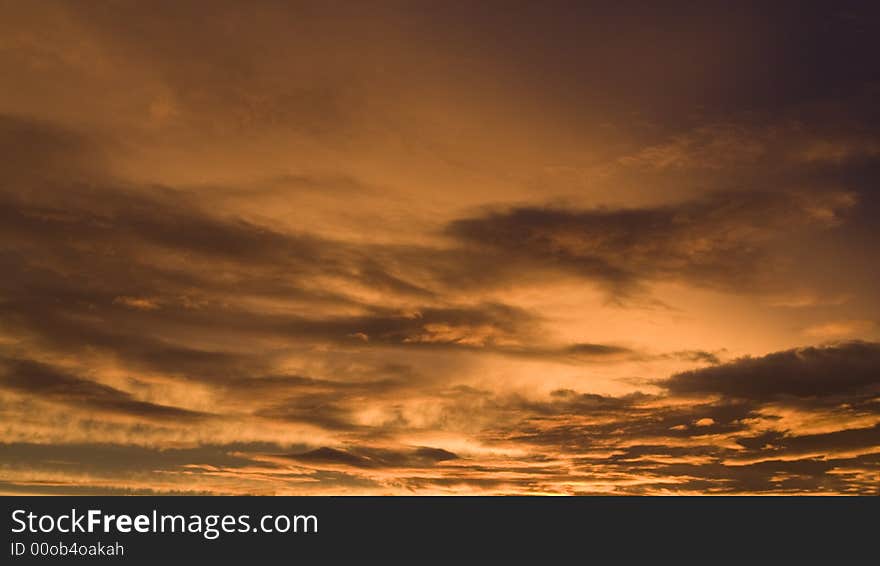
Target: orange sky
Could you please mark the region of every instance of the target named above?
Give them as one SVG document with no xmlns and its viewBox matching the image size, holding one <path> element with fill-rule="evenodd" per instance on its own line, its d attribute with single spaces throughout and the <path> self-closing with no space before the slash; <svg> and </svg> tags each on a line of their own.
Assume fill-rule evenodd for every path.
<svg viewBox="0 0 880 566">
<path fill-rule="evenodd" d="M 628 5 L 581 2 L 416 3 L 288 2 L 25 3 L 0 3 L 0 269 L 0 493 L 508 494 L 877 493 L 880 477 L 880 278 L 876 253 L 880 143 L 876 74 L 877 19 L 870 9 L 781 3 Z"/>
</svg>

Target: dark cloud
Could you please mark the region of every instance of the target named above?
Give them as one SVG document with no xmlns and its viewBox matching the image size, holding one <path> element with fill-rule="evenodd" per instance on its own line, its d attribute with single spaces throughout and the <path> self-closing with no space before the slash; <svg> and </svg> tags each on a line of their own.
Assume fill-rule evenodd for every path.
<svg viewBox="0 0 880 566">
<path fill-rule="evenodd" d="M 0 493 L 7 495 L 19 495 L 24 496 L 37 494 L 41 495 L 78 496 L 116 496 L 147 495 L 218 495 L 210 491 L 183 488 L 179 489 L 161 489 L 139 488 L 93 485 L 79 485 L 70 483 L 60 484 L 52 482 L 30 481 L 13 482 L 0 480 Z"/>
<path fill-rule="evenodd" d="M 802 348 L 769 354 L 758 358 L 744 358 L 722 365 L 676 374 L 661 384 L 671 392 L 678 394 L 717 394 L 729 397 L 765 401 L 791 396 L 801 398 L 838 396 L 874 390 L 875 395 L 880 384 L 880 343 L 850 342 L 831 346 Z"/>
<path fill-rule="evenodd" d="M 689 350 L 685 351 L 680 351 L 667 354 L 668 357 L 680 359 L 687 361 L 700 362 L 714 365 L 722 362 L 717 352 L 711 352 L 700 350 Z"/>
<path fill-rule="evenodd" d="M 186 448 L 165 447 L 161 448 L 130 445 L 91 443 L 76 443 L 55 445 L 26 443 L 0 443 L 0 455 L 7 466 L 15 468 L 32 468 L 40 470 L 65 470 L 86 473 L 128 473 L 146 470 L 155 471 L 170 471 L 181 470 L 191 465 L 237 468 L 253 465 L 253 461 L 241 454 L 250 451 L 278 449 L 278 446 L 256 443 L 242 443 L 223 445 L 208 445 Z"/>
<path fill-rule="evenodd" d="M 274 420 L 316 426 L 326 430 L 335 431 L 347 431 L 352 432 L 368 428 L 356 423 L 353 412 L 354 408 L 350 406 L 345 397 L 335 392 L 326 392 L 322 393 L 304 393 L 284 399 L 256 412 L 257 416 Z"/>
<path fill-rule="evenodd" d="M 357 468 L 400 468 L 429 467 L 448 460 L 454 460 L 458 458 L 454 453 L 439 448 L 419 447 L 409 450 L 393 450 L 378 448 L 360 447 L 343 450 L 326 447 L 322 447 L 314 450 L 299 454 L 288 454 L 283 457 L 293 460 L 315 465 L 325 464 L 351 466 Z"/>
<path fill-rule="evenodd" d="M 751 493 L 797 494 L 802 493 L 824 493 L 877 494 L 876 485 L 869 478 L 880 469 L 877 454 L 846 458 L 806 458 L 793 460 L 773 459 L 727 466 L 719 457 L 709 457 L 706 462 L 692 463 L 685 462 L 669 463 L 665 458 L 676 457 L 677 450 L 658 447 L 653 450 L 647 449 L 637 461 L 624 461 L 605 470 L 606 478 L 613 478 L 616 474 L 639 474 L 645 481 L 633 489 L 632 493 L 650 493 L 664 490 L 669 493 L 682 492 L 692 492 L 724 494 Z M 692 450 L 691 455 L 700 451 Z"/>
<path fill-rule="evenodd" d="M 699 200 L 661 207 L 619 210 L 579 210 L 522 207 L 452 222 L 447 229 L 448 234 L 465 244 L 498 256 L 497 261 L 526 262 L 534 268 L 556 270 L 596 280 L 618 293 L 630 292 L 642 282 L 658 279 L 676 280 L 740 291 L 771 286 L 777 273 L 769 259 L 772 241 L 783 233 L 804 225 L 826 223 L 848 206 L 848 198 L 838 193 L 741 192 L 717 194 Z M 825 210 L 825 218 L 816 212 Z"/>
<path fill-rule="evenodd" d="M 535 416 L 592 415 L 622 412 L 631 408 L 636 401 L 649 397 L 641 394 L 634 394 L 624 397 L 615 397 L 581 392 L 565 389 L 551 392 L 549 401 L 532 401 L 514 397 L 505 402 L 511 403 L 519 409 L 524 410 L 526 415 Z"/>
<path fill-rule="evenodd" d="M 764 450 L 768 452 L 787 455 L 818 454 L 837 450 L 839 451 L 873 449 L 880 447 L 880 424 L 864 428 L 854 428 L 830 432 L 798 435 L 781 433 L 777 431 L 765 433 L 754 437 L 744 437 L 737 440 L 739 444 L 751 450 Z"/>
<path fill-rule="evenodd" d="M 138 400 L 129 393 L 109 386 L 76 376 L 45 364 L 30 360 L 12 359 L 0 359 L 0 369 L 3 373 L 0 379 L 0 387 L 48 401 L 62 403 L 69 406 L 86 410 L 95 410 L 138 418 L 158 420 L 167 419 L 176 419 L 185 420 L 200 419 L 210 416 L 204 413 Z"/>
<path fill-rule="evenodd" d="M 366 467 L 370 465 L 370 461 L 368 459 L 348 452 L 327 447 L 324 447 L 300 454 L 295 454 L 285 455 L 289 459 L 318 464 L 340 464 L 358 467 Z"/>
<path fill-rule="evenodd" d="M 21 191 L 32 190 L 35 183 L 43 183 L 61 180 L 68 182 L 76 182 L 95 175 L 100 175 L 106 165 L 99 144 L 81 133 L 52 122 L 26 117 L 9 115 L 0 112 L 0 151 L 6 157 L 3 167 L 4 182 L 0 187 L 0 194 L 13 189 Z"/>
<path fill-rule="evenodd" d="M 747 419 L 758 418 L 757 407 L 749 404 L 726 402 L 677 406 L 666 406 L 663 399 L 642 395 L 634 395 L 627 398 L 613 398 L 569 392 L 557 392 L 550 403 L 522 403 L 519 415 L 523 420 L 512 423 L 509 429 L 503 429 L 498 433 L 517 441 L 544 448 L 551 453 L 557 452 L 577 454 L 594 450 L 605 451 L 616 444 L 616 439 L 627 439 L 635 446 L 644 443 L 661 446 L 665 451 L 671 443 L 673 448 L 682 440 L 694 442 L 693 449 L 683 450 L 688 454 L 699 454 L 701 449 L 698 438 L 745 432 L 749 429 Z"/>
</svg>

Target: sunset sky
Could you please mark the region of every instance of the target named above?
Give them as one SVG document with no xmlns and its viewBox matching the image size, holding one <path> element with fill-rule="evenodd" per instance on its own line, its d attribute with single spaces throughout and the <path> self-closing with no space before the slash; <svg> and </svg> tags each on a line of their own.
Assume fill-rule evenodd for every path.
<svg viewBox="0 0 880 566">
<path fill-rule="evenodd" d="M 517 494 L 880 493 L 880 9 L 875 2 L 226 2 L 33 2 L 0 0 L 0 493 L 433 494 Z"/>
</svg>

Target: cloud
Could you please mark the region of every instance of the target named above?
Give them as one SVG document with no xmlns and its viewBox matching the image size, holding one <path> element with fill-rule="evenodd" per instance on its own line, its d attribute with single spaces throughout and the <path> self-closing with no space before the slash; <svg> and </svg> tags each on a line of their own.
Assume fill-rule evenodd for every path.
<svg viewBox="0 0 880 566">
<path fill-rule="evenodd" d="M 40 470 L 64 469 L 82 472 L 127 473 L 146 470 L 155 471 L 182 471 L 191 465 L 232 468 L 242 468 L 252 464 L 252 460 L 241 455 L 246 451 L 251 451 L 271 449 L 272 445 L 252 444 L 208 445 L 196 447 L 166 447 L 162 449 L 99 443 L 75 443 L 60 445 L 53 445 L 30 443 L 0 443 L 0 453 L 5 464 L 11 467 L 34 468 Z"/>
<path fill-rule="evenodd" d="M 206 491 L 260 493 L 290 490 L 565 492 L 655 493 L 665 489 L 719 491 L 809 489 L 864 490 L 875 426 L 865 415 L 875 414 L 877 345 L 862 342 L 801 349 L 723 363 L 717 352 L 699 349 L 658 352 L 613 342 L 559 341 L 546 333 L 548 319 L 529 309 L 483 298 L 482 291 L 534 283 L 556 273 L 601 286 L 614 296 L 630 296 L 654 281 L 671 280 L 736 291 L 771 287 L 777 272 L 768 266 L 777 237 L 791 229 L 833 226 L 851 203 L 838 193 L 727 193 L 672 205 L 624 209 L 517 208 L 450 221 L 441 244 L 379 244 L 330 238 L 208 208 L 187 190 L 119 182 L 104 170 L 87 141 L 66 130 L 6 117 L 6 133 L 31 136 L 33 152 L 46 153 L 42 176 L 20 172 L 20 183 L 1 189 L 3 330 L 14 332 L 0 387 L 17 398 L 3 409 L 8 419 L 28 401 L 49 403 L 50 422 L 18 424 L 16 439 L 44 435 L 61 421 L 95 432 L 98 421 L 118 420 L 118 431 L 158 445 L 182 440 L 201 443 L 225 425 L 224 436 L 243 440 L 217 452 L 192 450 L 156 468 L 167 481 L 119 479 L 127 473 L 118 462 L 97 469 L 47 464 L 37 450 L 18 447 L 17 463 L 31 461 L 44 482 L 83 482 L 104 493 L 184 490 L 195 473 Z M 614 364 L 668 362 L 711 365 L 654 382 L 661 394 L 602 395 L 566 387 L 546 395 L 489 381 L 486 388 L 469 387 L 467 358 L 489 357 L 603 370 Z M 808 434 L 787 428 L 792 421 L 774 403 L 831 420 L 826 432 Z M 8 491 L 46 491 L 17 467 Z M 314 440 L 291 446 L 255 444 L 256 438 Z M 818 455 L 836 458 L 838 466 L 805 462 Z M 106 383 L 130 383 L 130 392 Z M 261 430 L 241 432 L 248 421 Z M 126 449 L 113 445 L 91 453 Z"/>
<path fill-rule="evenodd" d="M 12 79 L 0 95 L 0 459 L 0 491 L 23 493 L 876 493 L 879 479 L 877 344 L 859 341 L 792 349 L 802 339 L 870 339 L 876 313 L 877 157 L 874 68 L 864 61 L 879 34 L 858 33 L 868 19 L 806 9 L 794 25 L 787 9 L 738 10 L 718 26 L 717 9 L 663 10 L 635 19 L 630 9 L 524 7 L 504 13 L 453 6 L 349 6 L 347 10 L 269 1 L 247 5 L 164 3 L 143 7 L 122 2 L 100 8 L 20 4 L 0 20 L 0 65 Z M 803 41 L 821 27 L 821 42 Z"/>
<path fill-rule="evenodd" d="M 456 305 L 454 296 L 443 297 L 400 278 L 376 260 L 376 246 L 361 246 L 311 235 L 284 233 L 239 219 L 210 214 L 182 192 L 160 187 L 114 187 L 104 178 L 98 185 L 69 186 L 62 199 L 51 196 L 54 190 L 39 183 L 26 192 L 0 192 L 2 227 L 8 245 L 0 253 L 0 264 L 9 275 L 0 285 L 7 300 L 0 308 L 18 331 L 51 347 L 73 352 L 84 347 L 101 349 L 136 367 L 216 380 L 269 371 L 260 356 L 232 350 L 211 339 L 219 326 L 257 343 L 293 338 L 302 346 L 320 344 L 359 349 L 387 347 L 493 352 L 505 355 L 567 360 L 610 359 L 628 354 L 626 347 L 598 344 L 555 345 L 539 343 L 540 319 L 523 309 L 499 303 Z M 362 297 L 357 289 L 380 290 L 379 305 Z M 393 258 L 397 248 L 390 247 L 378 255 Z M 188 345 L 194 331 L 202 344 Z"/>
<path fill-rule="evenodd" d="M 0 150 L 7 157 L 2 170 L 7 181 L 3 188 L 8 191 L 11 187 L 27 188 L 35 182 L 42 183 L 61 180 L 76 182 L 103 172 L 107 165 L 100 145 L 94 140 L 77 131 L 52 122 L 26 117 L 0 113 Z"/>
<path fill-rule="evenodd" d="M 865 335 L 875 328 L 876 322 L 869 320 L 841 320 L 813 325 L 806 328 L 802 331 L 805 335 L 824 339 Z"/>
<path fill-rule="evenodd" d="M 677 374 L 662 382 L 669 391 L 676 394 L 718 394 L 726 397 L 764 401 L 787 397 L 808 398 L 864 393 L 880 386 L 880 344 L 861 342 L 847 342 L 831 346 L 802 348 L 773 353 L 757 358 L 745 357 L 726 364 Z"/>
<path fill-rule="evenodd" d="M 866 450 L 873 451 L 877 448 L 876 443 L 880 435 L 880 424 L 869 427 L 844 429 L 826 433 L 798 435 L 781 433 L 776 431 L 766 433 L 752 437 L 744 437 L 737 440 L 738 443 L 751 450 L 749 456 L 754 457 L 754 451 L 764 451 L 765 458 L 772 459 L 782 457 L 789 458 L 802 455 L 821 455 L 830 452 L 847 452 L 851 450 Z"/>
<path fill-rule="evenodd" d="M 320 465 L 324 464 L 350 466 L 357 468 L 399 468 L 430 467 L 442 462 L 458 459 L 454 453 L 439 448 L 425 447 L 418 447 L 407 451 L 365 447 L 353 448 L 346 450 L 342 450 L 324 447 L 299 454 L 287 454 L 285 458 L 310 464 Z"/>
<path fill-rule="evenodd" d="M 427 492 L 472 490 L 494 492 L 632 493 L 705 492 L 714 493 L 871 492 L 880 461 L 876 454 L 877 424 L 860 424 L 871 389 L 858 380 L 827 391 L 833 404 L 811 403 L 812 388 L 778 387 L 771 391 L 755 386 L 746 393 L 729 390 L 732 380 L 713 370 L 736 373 L 743 383 L 772 378 L 780 367 L 796 372 L 808 363 L 838 375 L 870 363 L 876 344 L 848 343 L 836 346 L 785 351 L 759 358 L 760 372 L 742 359 L 692 372 L 709 383 L 699 393 L 720 396 L 713 400 L 689 400 L 695 388 L 681 385 L 681 373 L 662 383 L 667 394 L 611 396 L 559 389 L 544 399 L 460 388 L 433 397 L 437 419 L 450 434 L 457 429 L 463 415 L 480 416 L 479 436 L 488 447 L 497 443 L 510 449 L 486 453 L 466 447 L 464 456 L 448 448 L 420 446 L 394 439 L 418 430 L 405 420 L 396 427 L 379 427 L 387 444 L 345 443 L 284 451 L 276 444 L 244 444 L 194 451 L 183 451 L 169 460 L 168 477 L 202 470 L 200 486 L 218 493 L 231 488 L 219 478 L 230 478 L 238 488 L 257 493 L 271 485 L 274 492 L 295 489 L 361 490 L 384 492 Z M 229 384 L 237 396 L 252 394 L 260 398 L 260 388 L 300 393 L 277 405 L 299 413 L 262 415 L 269 419 L 290 419 L 346 434 L 364 432 L 353 426 L 357 400 L 386 391 L 383 384 L 335 383 L 295 376 L 275 376 Z M 806 419 L 828 418 L 828 432 L 809 433 L 787 428 L 789 421 L 776 414 L 779 399 L 807 395 L 796 408 Z M 75 467 L 46 463 L 41 469 L 70 476 Z M 104 469 L 106 485 L 102 493 L 112 493 L 115 471 Z M 39 487 L 16 481 L 8 490 L 33 490 Z M 401 404 L 408 396 L 390 388 L 391 399 Z M 36 463 L 32 449 L 15 460 Z M 422 422 L 427 432 L 439 425 Z M 839 404 L 848 400 L 854 404 L 848 408 Z M 178 489 L 172 482 L 161 489 Z M 432 393 L 421 388 L 420 398 Z M 284 465 L 295 462 L 296 472 Z M 55 449 L 43 446 L 46 455 Z"/>
<path fill-rule="evenodd" d="M 651 168 L 658 170 L 726 170 L 741 174 L 743 169 L 769 169 L 768 164 L 797 166 L 810 165 L 838 165 L 849 161 L 870 160 L 880 155 L 880 139 L 869 132 L 861 132 L 855 129 L 841 131 L 840 123 L 848 118 L 825 110 L 808 126 L 797 120 L 783 120 L 775 123 L 753 122 L 725 122 L 700 125 L 690 130 L 673 135 L 669 140 L 643 148 L 636 153 L 619 158 L 619 164 L 626 167 Z"/>
<path fill-rule="evenodd" d="M 711 195 L 698 200 L 651 208 L 574 210 L 558 208 L 522 207 L 454 221 L 447 228 L 448 234 L 457 240 L 494 258 L 496 263 L 509 262 L 527 269 L 562 272 L 598 281 L 617 294 L 631 292 L 642 283 L 659 280 L 675 280 L 732 291 L 759 290 L 774 286 L 779 273 L 770 259 L 773 241 L 794 229 L 832 225 L 852 203 L 852 196 L 838 192 L 812 193 L 740 192 Z"/>
<path fill-rule="evenodd" d="M 52 402 L 62 403 L 72 407 L 143 419 L 161 420 L 166 419 L 178 419 L 182 421 L 203 419 L 210 416 L 204 413 L 139 400 L 127 392 L 73 375 L 47 365 L 30 360 L 10 359 L 0 359 L 0 368 L 3 372 L 0 381 L 0 387 L 40 399 Z"/>
</svg>

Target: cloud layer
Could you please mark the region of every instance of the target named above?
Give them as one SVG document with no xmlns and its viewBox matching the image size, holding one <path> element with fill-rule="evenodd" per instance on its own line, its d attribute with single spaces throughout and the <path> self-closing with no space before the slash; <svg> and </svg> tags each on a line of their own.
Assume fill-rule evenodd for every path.
<svg viewBox="0 0 880 566">
<path fill-rule="evenodd" d="M 0 65 L 13 82 L 0 98 L 0 493 L 531 493 L 877 493 L 880 475 L 880 303 L 876 294 L 878 119 L 866 54 L 880 34 L 858 32 L 871 18 L 806 10 L 799 25 L 778 9 L 736 11 L 721 30 L 714 10 L 649 9 L 644 19 L 614 8 L 550 7 L 467 11 L 451 6 L 350 6 L 340 11 L 317 4 L 166 3 L 88 7 L 53 2 L 38 10 L 17 5 L 0 24 Z M 814 23 L 830 31 L 829 54 L 865 64 L 840 66 L 813 55 L 837 87 L 810 83 L 817 69 L 802 70 L 804 29 Z M 781 24 L 793 26 L 783 42 L 777 33 Z"/>
</svg>

